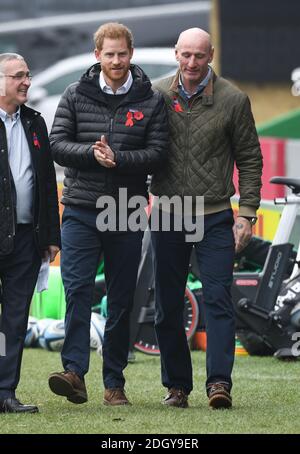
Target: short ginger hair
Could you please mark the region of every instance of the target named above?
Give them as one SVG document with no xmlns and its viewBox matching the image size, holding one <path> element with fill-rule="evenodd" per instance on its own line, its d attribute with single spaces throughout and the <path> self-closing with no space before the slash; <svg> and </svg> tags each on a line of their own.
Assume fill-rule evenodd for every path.
<svg viewBox="0 0 300 454">
<path fill-rule="evenodd" d="M 114 23 L 112 22 L 101 25 L 98 29 L 94 34 L 94 41 L 96 49 L 100 51 L 102 50 L 103 44 L 105 38 L 114 39 L 120 39 L 125 38 L 129 49 L 131 50 L 133 47 L 133 36 L 131 30 L 124 25 L 119 23 Z"/>
</svg>

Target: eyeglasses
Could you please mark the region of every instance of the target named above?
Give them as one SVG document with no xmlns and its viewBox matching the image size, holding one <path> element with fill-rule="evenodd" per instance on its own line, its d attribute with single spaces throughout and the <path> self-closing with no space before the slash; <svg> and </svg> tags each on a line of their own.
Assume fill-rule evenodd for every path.
<svg viewBox="0 0 300 454">
<path fill-rule="evenodd" d="M 20 72 L 14 75 L 4 75 L 5 77 L 9 77 L 13 79 L 14 80 L 21 82 L 27 79 L 28 78 L 31 82 L 32 76 L 33 75 L 29 72 L 25 73 L 26 72 Z"/>
</svg>

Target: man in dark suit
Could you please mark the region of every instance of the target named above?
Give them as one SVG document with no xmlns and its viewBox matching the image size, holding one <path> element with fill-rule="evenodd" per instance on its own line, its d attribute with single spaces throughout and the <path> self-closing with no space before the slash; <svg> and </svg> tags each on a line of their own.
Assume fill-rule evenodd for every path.
<svg viewBox="0 0 300 454">
<path fill-rule="evenodd" d="M 23 57 L 17 54 L 0 54 L 0 278 L 2 287 L 0 328 L 2 345 L 0 352 L 0 413 L 34 413 L 39 411 L 35 405 L 23 405 L 16 397 L 15 393 L 19 380 L 24 340 L 26 333 L 30 303 L 40 268 L 42 259 L 53 261 L 60 248 L 60 232 L 56 180 L 54 166 L 51 156 L 46 126 L 39 113 L 25 106 L 31 77 L 28 67 Z"/>
</svg>

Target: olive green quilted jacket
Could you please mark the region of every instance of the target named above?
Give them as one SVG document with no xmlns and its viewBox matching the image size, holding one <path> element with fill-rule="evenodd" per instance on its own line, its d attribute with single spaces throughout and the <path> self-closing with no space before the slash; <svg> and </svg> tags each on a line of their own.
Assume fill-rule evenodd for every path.
<svg viewBox="0 0 300 454">
<path fill-rule="evenodd" d="M 204 196 L 205 206 L 205 213 L 213 213 L 230 207 L 230 197 L 236 192 L 232 181 L 234 162 L 239 170 L 240 215 L 253 216 L 259 206 L 260 196 L 262 165 L 262 159 L 260 147 L 248 96 L 225 79 L 218 77 L 212 72 L 212 76 L 204 91 L 200 94 L 194 96 L 188 104 L 178 93 L 179 71 L 175 76 L 163 79 L 155 86 L 164 96 L 168 109 L 168 113 L 170 133 L 170 145 L 167 165 L 153 175 L 151 187 L 152 194 L 160 196 L 164 195 L 171 197 L 177 194 L 183 196 Z"/>
</svg>

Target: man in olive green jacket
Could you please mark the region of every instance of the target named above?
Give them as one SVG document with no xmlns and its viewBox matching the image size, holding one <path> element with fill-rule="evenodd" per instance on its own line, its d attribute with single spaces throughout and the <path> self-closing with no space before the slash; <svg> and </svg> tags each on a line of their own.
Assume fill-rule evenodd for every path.
<svg viewBox="0 0 300 454">
<path fill-rule="evenodd" d="M 204 30 L 193 28 L 180 33 L 175 52 L 180 67 L 176 75 L 160 81 L 155 88 L 163 93 L 168 109 L 170 133 L 170 146 L 167 166 L 154 175 L 151 187 L 152 194 L 156 196 L 179 197 L 184 202 L 187 196 L 192 197 L 191 215 L 204 214 L 204 230 L 203 239 L 194 243 L 204 293 L 207 342 L 207 376 L 206 387 L 210 407 L 215 408 L 228 408 L 232 406 L 231 390 L 232 384 L 231 375 L 234 361 L 235 339 L 235 323 L 230 291 L 232 281 L 234 253 L 240 251 L 250 240 L 260 200 L 262 157 L 248 96 L 224 79 L 217 76 L 209 64 L 213 58 L 213 49 L 209 36 Z M 170 406 L 187 407 L 189 394 L 193 388 L 191 359 L 183 324 L 183 302 L 189 262 L 193 242 L 187 241 L 184 229 L 180 231 L 174 227 L 168 230 L 152 231 L 156 287 L 156 332 L 161 353 L 162 383 L 169 391 L 163 403 Z M 239 213 L 234 223 L 230 197 L 236 192 L 232 181 L 234 162 L 239 170 Z M 199 204 L 199 195 L 205 199 L 203 204 Z M 159 210 L 165 210 L 162 202 Z"/>
</svg>

